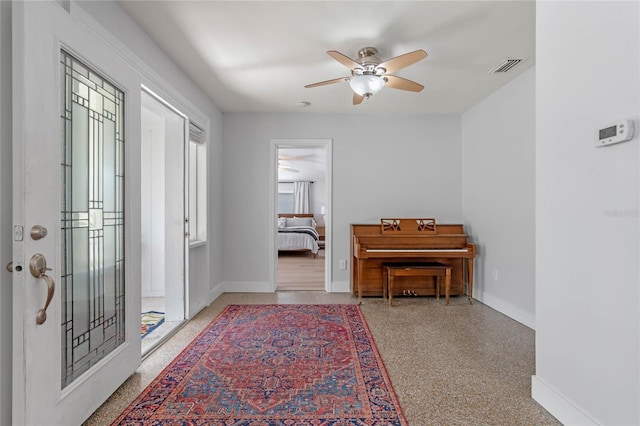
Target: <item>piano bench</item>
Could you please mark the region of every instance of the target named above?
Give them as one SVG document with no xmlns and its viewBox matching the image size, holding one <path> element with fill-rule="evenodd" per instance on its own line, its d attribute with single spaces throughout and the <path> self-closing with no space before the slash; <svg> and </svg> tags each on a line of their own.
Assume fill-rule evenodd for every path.
<svg viewBox="0 0 640 426">
<path fill-rule="evenodd" d="M 445 296 L 446 304 L 449 305 L 451 281 L 452 267 L 438 262 L 421 262 L 417 263 L 387 263 L 383 264 L 383 297 L 389 297 L 389 306 L 392 306 L 395 277 L 436 277 L 436 299 L 440 297 L 440 283 L 441 277 L 445 277 Z"/>
</svg>

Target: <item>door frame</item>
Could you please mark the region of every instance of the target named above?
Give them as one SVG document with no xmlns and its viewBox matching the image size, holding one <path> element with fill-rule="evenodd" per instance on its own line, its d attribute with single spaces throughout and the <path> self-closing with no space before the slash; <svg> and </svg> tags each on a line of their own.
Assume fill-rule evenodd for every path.
<svg viewBox="0 0 640 426">
<path fill-rule="evenodd" d="M 149 99 L 176 116 L 181 118 L 183 122 L 182 141 L 183 168 L 182 179 L 182 200 L 183 204 L 182 213 L 182 219 L 181 238 L 183 263 L 181 272 L 182 278 L 180 284 L 180 288 L 171 287 L 168 293 L 166 283 L 165 285 L 165 321 L 184 321 L 187 317 L 187 313 L 189 310 L 189 304 L 187 299 L 189 284 L 189 252 L 188 223 L 185 219 L 189 217 L 189 205 L 188 201 L 189 191 L 189 160 L 188 156 L 189 142 L 189 117 L 166 100 L 143 84 L 141 90 Z M 174 306 L 181 305 L 181 313 L 179 313 L 178 318 L 174 315 L 178 313 L 175 309 L 167 309 L 167 297 Z M 171 245 L 179 240 L 176 238 L 169 241 L 165 240 L 165 247 Z M 165 188 L 165 196 L 177 195 L 172 193 Z M 172 257 L 165 253 L 165 268 L 167 259 Z M 145 107 L 144 95 L 140 106 Z M 167 143 L 165 129 L 164 139 L 165 147 Z M 142 280 L 146 279 L 142 270 Z M 174 224 L 172 230 L 178 229 Z M 182 299 L 176 302 L 175 298 Z M 165 200 L 165 213 L 167 204 Z M 167 232 L 165 232 L 165 239 L 167 238 Z M 144 257 L 140 260 L 145 261 Z"/>
<path fill-rule="evenodd" d="M 325 291 L 329 293 L 333 292 L 332 285 L 332 237 L 332 143 L 333 139 L 312 139 L 300 138 L 298 139 L 270 139 L 270 153 L 269 157 L 270 167 L 269 211 L 271 212 L 269 226 L 269 244 L 270 274 L 270 290 L 274 293 L 277 289 L 277 272 L 278 254 L 276 248 L 277 223 L 278 167 L 278 148 L 320 148 L 325 150 L 326 158 L 325 170 L 326 186 L 325 247 Z"/>
</svg>

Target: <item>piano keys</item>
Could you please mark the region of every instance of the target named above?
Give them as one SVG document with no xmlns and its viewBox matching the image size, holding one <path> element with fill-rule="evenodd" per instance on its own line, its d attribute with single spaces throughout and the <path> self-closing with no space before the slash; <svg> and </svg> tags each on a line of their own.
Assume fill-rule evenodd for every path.
<svg viewBox="0 0 640 426">
<path fill-rule="evenodd" d="M 357 295 L 360 303 L 363 296 L 383 297 L 383 265 L 396 262 L 438 262 L 452 267 L 451 286 L 451 295 L 465 295 L 465 283 L 467 288 L 466 293 L 471 304 L 473 293 L 473 263 L 476 253 L 476 246 L 468 241 L 462 224 L 436 224 L 434 219 L 423 219 L 404 218 L 400 219 L 381 219 L 381 224 L 351 224 L 351 290 L 353 295 Z M 411 282 L 403 284 L 411 291 Z M 422 294 L 427 295 L 432 293 L 427 293 L 421 288 Z"/>
</svg>

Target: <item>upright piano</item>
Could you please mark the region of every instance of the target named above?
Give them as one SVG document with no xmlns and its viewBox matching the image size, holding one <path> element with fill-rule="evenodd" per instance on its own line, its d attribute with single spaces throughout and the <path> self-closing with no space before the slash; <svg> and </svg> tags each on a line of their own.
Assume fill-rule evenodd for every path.
<svg viewBox="0 0 640 426">
<path fill-rule="evenodd" d="M 351 224 L 351 290 L 353 295 L 357 295 L 360 303 L 363 296 L 383 296 L 383 265 L 393 263 L 436 262 L 452 266 L 451 287 L 451 295 L 465 295 L 465 280 L 468 288 L 467 293 L 470 304 L 473 296 L 473 263 L 476 253 L 476 246 L 468 241 L 462 224 L 441 224 L 430 218 L 383 218 L 379 224 Z M 421 287 L 419 294 L 412 290 L 411 294 L 426 295 L 435 294 L 435 286 L 432 291 Z M 412 283 L 408 282 L 403 285 L 411 290 Z"/>
</svg>

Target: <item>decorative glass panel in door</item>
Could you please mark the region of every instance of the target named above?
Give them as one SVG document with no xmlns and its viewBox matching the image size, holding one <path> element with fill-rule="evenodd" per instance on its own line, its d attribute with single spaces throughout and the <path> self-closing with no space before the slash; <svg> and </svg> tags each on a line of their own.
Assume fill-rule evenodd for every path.
<svg viewBox="0 0 640 426">
<path fill-rule="evenodd" d="M 124 93 L 99 74 L 63 50 L 61 56 L 62 97 L 61 208 L 61 236 L 62 358 L 62 387 L 68 385 L 125 341 L 124 217 Z"/>
</svg>

